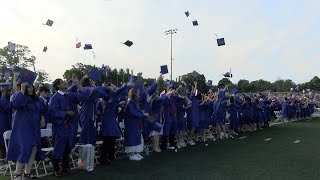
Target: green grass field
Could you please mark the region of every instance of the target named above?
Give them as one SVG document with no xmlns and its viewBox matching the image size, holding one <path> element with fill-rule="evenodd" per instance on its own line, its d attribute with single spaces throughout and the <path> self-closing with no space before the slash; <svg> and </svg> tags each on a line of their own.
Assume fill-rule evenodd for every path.
<svg viewBox="0 0 320 180">
<path fill-rule="evenodd" d="M 110 167 L 98 167 L 92 172 L 88 172 L 78 171 L 64 177 L 58 178 L 51 176 L 42 178 L 48 180 L 79 180 L 92 179 L 122 180 L 120 179 L 141 180 L 172 179 L 177 180 L 202 179 L 200 180 L 223 179 L 243 179 L 268 180 L 279 179 L 283 180 L 288 179 L 293 180 L 320 179 L 320 145 L 319 141 L 320 135 L 320 118 L 316 118 L 309 122 L 300 122 L 277 125 L 265 130 L 251 134 L 246 134 L 248 138 L 242 139 L 231 139 L 214 142 L 210 140 L 208 148 L 204 144 L 182 149 L 178 153 L 172 152 L 164 152 L 146 157 L 143 161 L 137 162 L 133 162 L 126 159 L 114 161 Z M 269 141 L 265 141 L 266 138 L 273 138 Z M 300 140 L 300 143 L 294 143 L 295 140 Z"/>
</svg>

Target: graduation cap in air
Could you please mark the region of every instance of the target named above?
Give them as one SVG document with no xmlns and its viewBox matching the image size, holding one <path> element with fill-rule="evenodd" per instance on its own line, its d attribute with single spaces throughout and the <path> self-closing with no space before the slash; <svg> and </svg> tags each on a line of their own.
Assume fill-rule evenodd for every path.
<svg viewBox="0 0 320 180">
<path fill-rule="evenodd" d="M 46 45 L 43 49 L 43 52 L 47 52 L 48 49 Z"/>
<path fill-rule="evenodd" d="M 7 78 L 11 77 L 13 73 L 13 71 L 11 69 L 7 68 L 5 68 L 2 73 L 3 73 L 3 76 Z"/>
<path fill-rule="evenodd" d="M 167 65 L 162 65 L 164 66 L 160 66 L 161 72 L 160 70 L 161 75 L 162 73 L 163 75 L 168 73 L 168 69 Z"/>
<path fill-rule="evenodd" d="M 188 11 L 185 12 L 186 17 L 190 17 L 189 16 L 191 13 Z"/>
<path fill-rule="evenodd" d="M 233 94 L 237 94 L 239 92 L 238 88 L 234 87 L 236 88 L 233 88 L 232 93 Z"/>
<path fill-rule="evenodd" d="M 192 22 L 193 26 L 198 26 L 198 22 L 199 21 L 195 20 Z"/>
<path fill-rule="evenodd" d="M 212 80 L 208 80 L 207 85 L 210 86 L 212 85 Z"/>
<path fill-rule="evenodd" d="M 129 47 L 131 47 L 133 44 L 133 42 L 129 40 L 128 40 L 124 43 L 122 43 Z"/>
<path fill-rule="evenodd" d="M 76 43 L 76 48 L 80 48 L 81 46 L 81 42 L 77 42 L 79 43 Z"/>
<path fill-rule="evenodd" d="M 47 24 L 42 24 L 45 25 L 52 27 L 52 26 L 54 22 L 52 20 L 48 19 L 46 23 Z"/>
<path fill-rule="evenodd" d="M 224 38 L 218 38 L 217 34 L 215 34 L 217 38 L 217 45 L 220 46 L 224 46 L 225 45 L 225 41 Z"/>
<path fill-rule="evenodd" d="M 21 71 L 20 71 L 18 76 L 16 80 L 19 83 L 21 83 L 26 82 L 30 84 L 28 85 L 32 85 L 36 79 L 37 75 L 36 73 L 31 71 L 27 69 L 21 69 Z"/>
<path fill-rule="evenodd" d="M 89 72 L 89 76 L 92 80 L 97 82 L 100 81 L 101 81 L 101 72 L 96 68 L 92 68 Z"/>
<path fill-rule="evenodd" d="M 1 82 L 0 85 L 1 88 L 10 89 L 12 85 L 11 83 L 7 82 Z"/>
<path fill-rule="evenodd" d="M 89 50 L 93 49 L 92 44 L 85 44 L 84 46 L 84 50 Z"/>
<path fill-rule="evenodd" d="M 9 52 L 11 52 L 15 51 L 16 45 L 15 43 L 9 42 L 8 41 L 8 46 L 5 48 L 7 48 Z"/>
<path fill-rule="evenodd" d="M 220 75 L 221 76 L 222 75 L 227 78 L 232 78 L 233 76 L 231 72 L 231 68 L 230 71 Z"/>
</svg>

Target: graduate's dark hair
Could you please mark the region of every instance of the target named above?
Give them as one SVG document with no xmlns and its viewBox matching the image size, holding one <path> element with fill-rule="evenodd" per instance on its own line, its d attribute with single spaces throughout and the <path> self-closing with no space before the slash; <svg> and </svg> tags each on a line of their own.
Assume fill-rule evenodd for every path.
<svg viewBox="0 0 320 180">
<path fill-rule="evenodd" d="M 59 90 L 58 85 L 62 82 L 60 81 L 64 81 L 63 80 L 59 78 L 53 81 L 53 87 L 57 92 Z"/>
<path fill-rule="evenodd" d="M 81 79 L 81 85 L 84 87 L 91 86 L 91 82 L 90 78 L 86 77 L 85 77 Z"/>
<path fill-rule="evenodd" d="M 234 103 L 234 97 L 232 95 L 230 98 L 230 103 Z"/>
</svg>

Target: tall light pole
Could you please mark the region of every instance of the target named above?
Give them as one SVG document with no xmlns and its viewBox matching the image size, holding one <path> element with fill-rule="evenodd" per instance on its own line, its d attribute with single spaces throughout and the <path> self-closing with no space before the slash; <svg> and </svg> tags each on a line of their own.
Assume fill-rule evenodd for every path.
<svg viewBox="0 0 320 180">
<path fill-rule="evenodd" d="M 176 33 L 177 33 L 178 29 L 171 29 L 166 31 L 165 30 L 165 35 L 171 35 L 171 65 L 170 78 L 171 82 L 172 80 L 172 60 L 173 62 L 172 53 L 172 35 Z"/>
</svg>

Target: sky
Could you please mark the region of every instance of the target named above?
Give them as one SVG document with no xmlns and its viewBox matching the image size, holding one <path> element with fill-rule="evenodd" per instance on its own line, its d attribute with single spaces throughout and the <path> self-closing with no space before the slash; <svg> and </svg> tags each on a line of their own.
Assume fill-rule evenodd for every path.
<svg viewBox="0 0 320 180">
<path fill-rule="evenodd" d="M 235 83 L 240 79 L 255 80 L 262 79 L 270 81 L 281 79 L 290 79 L 297 83 L 305 82 L 319 75 L 320 63 L 318 59 L 320 55 L 320 0 L 261 0 L 257 1 L 247 0 L 227 0 L 223 1 L 213 0 L 9 0 L 2 0 L 0 8 L 0 47 L 6 46 L 9 41 L 28 46 L 33 54 L 37 57 L 36 68 L 44 70 L 49 73 L 51 80 L 61 77 L 66 70 L 76 63 L 82 63 L 100 66 L 105 63 L 113 68 L 133 69 L 134 73 L 143 72 L 143 76 L 153 78 L 159 75 L 160 66 L 166 64 L 170 67 L 170 36 L 166 36 L 164 32 L 170 29 L 178 29 L 178 33 L 173 35 L 173 78 L 191 72 L 195 70 L 203 74 L 215 84 L 221 79 L 219 75 L 232 69 L 233 78 L 230 80 Z M 91 51 L 75 48 L 75 43 L 79 42 L 92 44 L 96 59 Z M 215 35 L 225 38 L 226 45 L 218 47 Z M 129 39 L 135 43 L 130 48 L 120 44 Z M 54 22 L 52 27 L 41 25 L 51 18 Z M 200 25 L 196 27 L 192 26 L 192 20 L 197 20 Z M 44 46 L 48 47 L 47 53 L 41 52 Z M 186 18 L 184 11 L 188 11 L 192 14 Z M 168 74 L 164 78 L 171 78 Z"/>
</svg>

